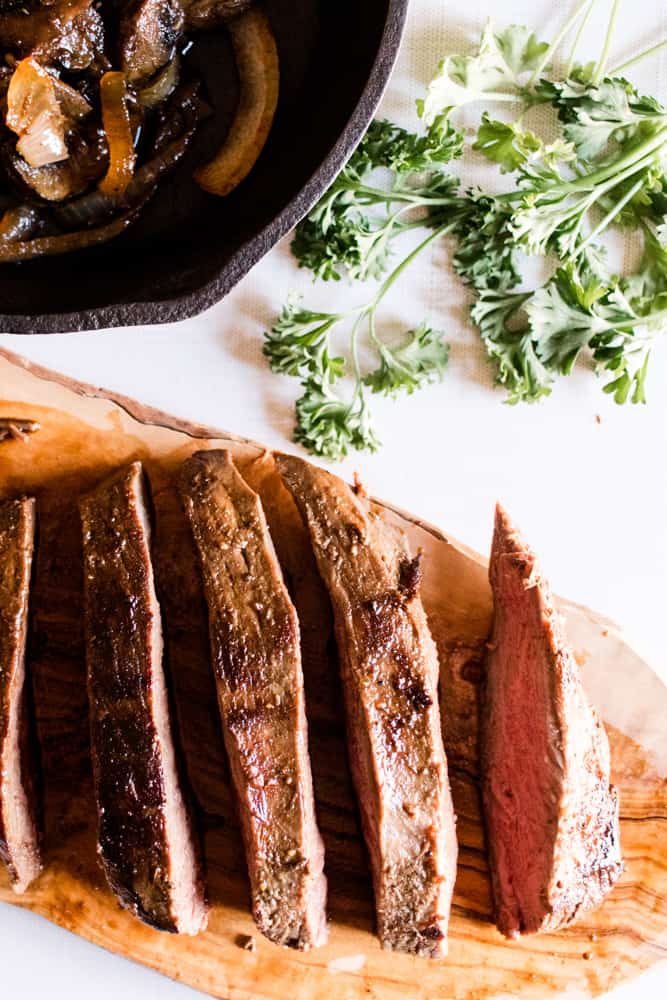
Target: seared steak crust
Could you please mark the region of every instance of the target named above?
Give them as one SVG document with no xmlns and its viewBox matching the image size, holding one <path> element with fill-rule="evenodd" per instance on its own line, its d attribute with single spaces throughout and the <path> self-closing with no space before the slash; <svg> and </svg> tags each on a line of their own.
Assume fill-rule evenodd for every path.
<svg viewBox="0 0 667 1000">
<path fill-rule="evenodd" d="M 298 619 L 284 583 L 258 496 L 248 487 L 225 450 L 195 453 L 182 467 L 179 487 L 200 557 L 209 616 L 211 651 L 226 746 L 237 796 L 251 883 L 253 913 L 260 931 L 276 943 L 302 949 L 322 944 L 326 937 L 326 882 L 323 872 L 324 847 L 316 823 L 306 723 Z"/>
<path fill-rule="evenodd" d="M 87 660 L 93 770 L 99 815 L 99 849 L 107 880 L 122 904 L 145 922 L 160 930 L 195 934 L 206 925 L 206 907 L 197 846 L 178 775 L 162 661 L 162 633 L 149 550 L 149 527 L 141 465 L 137 462 L 108 479 L 80 503 L 83 532 Z"/>
<path fill-rule="evenodd" d="M 38 808 L 33 755 L 34 727 L 30 709 L 31 701 L 25 661 L 30 581 L 35 536 L 35 501 L 31 498 L 0 502 L 0 858 L 8 868 L 14 889 L 18 893 L 24 892 L 41 871 L 38 825 Z"/>
<path fill-rule="evenodd" d="M 419 559 L 411 559 L 401 541 L 385 526 L 369 505 L 338 478 L 294 457 L 279 455 L 276 462 L 309 530 L 319 569 L 331 596 L 346 706 L 349 756 L 374 878 L 378 932 L 384 948 L 431 957 L 442 957 L 447 951 L 447 928 L 456 868 L 457 849 L 454 818 L 442 738 L 438 702 L 438 659 L 419 594 Z"/>
<path fill-rule="evenodd" d="M 487 665 L 482 734 L 483 793 L 497 922 L 502 933 L 511 938 L 523 933 L 557 930 L 600 903 L 622 873 L 619 841 L 617 789 L 610 785 L 609 745 L 602 722 L 587 700 L 576 663 L 570 650 L 548 586 L 531 551 L 514 528 L 501 507 L 497 508 L 489 575 L 494 595 L 494 623 Z"/>
</svg>

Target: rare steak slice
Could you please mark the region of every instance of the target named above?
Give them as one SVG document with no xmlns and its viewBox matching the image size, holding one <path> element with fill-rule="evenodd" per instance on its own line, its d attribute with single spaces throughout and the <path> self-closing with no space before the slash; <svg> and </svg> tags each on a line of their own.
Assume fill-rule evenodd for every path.
<svg viewBox="0 0 667 1000">
<path fill-rule="evenodd" d="M 33 751 L 34 726 L 30 707 L 32 703 L 26 667 L 26 646 L 30 582 L 35 532 L 35 500 L 30 498 L 0 502 L 0 858 L 7 865 L 14 890 L 22 894 L 41 871 L 38 825 L 38 809 Z"/>
<path fill-rule="evenodd" d="M 373 875 L 379 936 L 384 948 L 435 958 L 446 955 L 448 921 L 456 869 L 457 848 L 455 824 L 438 708 L 438 659 L 419 594 L 420 561 L 409 556 L 402 539 L 384 524 L 376 510 L 336 477 L 297 458 L 279 454 L 277 465 L 308 527 L 319 570 L 331 597 L 346 707 L 349 756 Z"/>
<path fill-rule="evenodd" d="M 251 884 L 253 914 L 261 932 L 278 944 L 304 949 L 322 944 L 326 937 L 326 881 L 323 873 L 324 847 L 316 823 L 306 721 L 298 618 L 286 588 L 258 496 L 249 488 L 225 450 L 195 453 L 182 467 L 179 486 L 200 558 L 209 613 L 211 651 L 224 736 L 237 797 Z"/>
<path fill-rule="evenodd" d="M 599 905 L 621 874 L 617 791 L 610 783 L 610 751 L 603 724 L 586 698 L 576 662 L 568 646 L 561 619 L 535 557 L 511 523 L 505 511 L 497 507 L 489 574 L 494 597 L 494 622 L 486 673 L 482 737 L 483 798 L 498 928 L 508 937 L 557 929 L 570 923 L 578 914 Z"/>
<path fill-rule="evenodd" d="M 83 533 L 87 668 L 93 769 L 99 817 L 99 851 L 108 882 L 122 904 L 145 922 L 160 930 L 195 934 L 206 926 L 207 914 L 198 848 L 180 780 L 172 732 L 167 689 L 162 661 L 163 651 L 160 611 L 156 597 L 149 549 L 150 531 L 142 466 L 137 462 L 113 475 L 80 502 Z"/>
</svg>

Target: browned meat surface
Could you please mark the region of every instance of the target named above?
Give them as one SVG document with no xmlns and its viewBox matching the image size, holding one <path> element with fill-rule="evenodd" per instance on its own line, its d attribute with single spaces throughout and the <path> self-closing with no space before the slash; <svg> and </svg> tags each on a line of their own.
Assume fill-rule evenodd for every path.
<svg viewBox="0 0 667 1000">
<path fill-rule="evenodd" d="M 0 44 L 3 52 L 10 52 L 21 57 L 34 53 L 41 62 L 72 70 L 84 70 L 91 66 L 103 49 L 104 43 L 104 25 L 95 0 L 52 0 L 52 3 L 42 2 L 25 3 L 0 14 Z"/>
<path fill-rule="evenodd" d="M 141 464 L 137 462 L 108 479 L 80 503 L 83 532 L 87 662 L 93 768 L 99 816 L 99 850 L 107 879 L 122 905 L 156 929 L 194 934 L 206 926 L 207 915 L 197 843 L 181 786 L 171 728 L 166 684 L 162 663 L 162 633 L 149 550 L 149 525 Z"/>
<path fill-rule="evenodd" d="M 121 66 L 131 84 L 145 84 L 173 59 L 184 27 L 185 19 L 181 0 L 134 0 L 123 14 L 120 30 Z"/>
<path fill-rule="evenodd" d="M 186 10 L 187 27 L 196 30 L 207 29 L 221 24 L 252 6 L 255 0 L 183 0 L 183 5 Z"/>
<path fill-rule="evenodd" d="M 38 826 L 38 811 L 32 747 L 34 736 L 30 708 L 31 700 L 25 662 L 29 595 L 35 528 L 35 500 L 28 498 L 0 503 L 0 858 L 7 865 L 15 891 L 22 894 L 41 871 Z"/>
<path fill-rule="evenodd" d="M 446 954 L 448 920 L 456 869 L 457 849 L 454 818 L 438 709 L 438 659 L 419 594 L 419 558 L 411 559 L 402 542 L 381 520 L 372 507 L 338 478 L 297 458 L 280 454 L 276 462 L 309 530 L 320 572 L 332 599 L 347 717 L 349 754 L 374 881 L 379 936 L 385 948 L 436 958 Z"/>
<path fill-rule="evenodd" d="M 609 745 L 603 724 L 588 702 L 548 586 L 533 554 L 498 506 L 490 565 L 490 579 L 494 596 L 494 623 L 487 666 L 482 741 L 483 794 L 498 928 L 507 936 L 555 930 L 570 923 L 578 914 L 599 905 L 621 874 L 617 791 L 610 783 Z"/>
<path fill-rule="evenodd" d="M 322 944 L 326 937 L 326 882 L 323 872 L 324 848 L 316 823 L 306 724 L 298 619 L 286 588 L 258 496 L 245 483 L 226 451 L 198 452 L 184 464 L 180 477 L 181 494 L 200 557 L 209 616 L 211 652 L 227 751 L 237 796 L 251 883 L 253 913 L 260 931 L 275 943 L 303 949 Z"/>
</svg>

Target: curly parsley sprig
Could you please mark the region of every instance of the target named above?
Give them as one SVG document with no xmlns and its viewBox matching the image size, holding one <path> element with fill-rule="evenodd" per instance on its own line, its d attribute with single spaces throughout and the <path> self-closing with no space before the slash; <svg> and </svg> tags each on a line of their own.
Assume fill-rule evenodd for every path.
<svg viewBox="0 0 667 1000">
<path fill-rule="evenodd" d="M 380 443 L 372 424 L 367 393 L 396 397 L 401 392 L 409 393 L 441 377 L 448 360 L 448 348 L 441 333 L 424 323 L 407 332 L 399 345 L 389 345 L 378 332 L 377 313 L 381 302 L 392 286 L 411 262 L 425 247 L 443 234 L 447 227 L 443 226 L 432 231 L 391 273 L 368 302 L 344 313 L 313 312 L 302 307 L 298 297 L 291 296 L 270 332 L 266 336 L 264 351 L 274 371 L 295 375 L 300 379 L 303 392 L 296 404 L 296 422 L 294 438 L 314 453 L 333 460 L 342 458 L 351 450 L 376 451 Z M 379 366 L 363 374 L 359 358 L 359 339 L 364 332 L 378 356 Z M 333 351 L 332 335 L 344 324 L 348 326 L 350 365 Z M 354 378 L 354 388 L 348 401 L 337 391 L 340 380 L 349 372 Z"/>
<path fill-rule="evenodd" d="M 304 308 L 299 299 L 291 296 L 265 339 L 264 351 L 274 371 L 299 377 L 303 391 L 296 404 L 295 440 L 317 455 L 337 460 L 352 450 L 376 450 L 379 445 L 370 414 L 369 396 L 406 394 L 441 377 L 449 356 L 442 334 L 424 322 L 406 332 L 401 343 L 393 346 L 380 334 L 378 312 L 384 298 L 406 268 L 428 245 L 454 227 L 453 219 L 463 206 L 456 192 L 458 181 L 443 171 L 443 164 L 462 154 L 463 136 L 444 115 L 436 117 L 424 135 L 413 134 L 388 122 L 374 121 L 349 163 L 297 231 L 291 247 L 300 264 L 324 280 L 378 278 L 387 271 L 396 239 L 410 229 L 426 227 L 429 232 L 416 248 L 399 262 L 366 303 L 344 312 L 325 313 Z M 377 367 L 364 373 L 359 358 L 359 341 L 362 337 L 378 357 Z M 347 328 L 347 359 L 335 351 L 334 338 Z M 350 374 L 355 382 L 350 396 L 345 399 L 341 380 Z"/>
<path fill-rule="evenodd" d="M 599 61 L 575 66 L 576 49 L 595 0 L 583 0 L 550 43 L 540 41 L 528 28 L 513 25 L 499 31 L 488 21 L 476 52 L 444 58 L 418 107 L 425 129 L 415 134 L 386 121 L 375 121 L 347 165 L 297 230 L 291 247 L 299 264 L 323 280 L 382 280 L 366 304 L 338 313 L 313 312 L 291 298 L 266 338 L 265 351 L 273 370 L 298 377 L 303 389 L 296 407 L 295 439 L 317 454 L 336 460 L 352 449 L 374 450 L 380 445 L 369 413 L 371 394 L 404 395 L 441 376 L 448 360 L 443 335 L 422 322 L 407 331 L 400 345 L 390 345 L 380 331 L 379 306 L 390 288 L 419 253 L 442 235 L 454 237 L 453 267 L 475 297 L 470 312 L 509 403 L 536 402 L 549 395 L 557 378 L 569 374 L 579 357 L 586 354 L 616 402 L 644 402 L 647 367 L 653 343 L 667 328 L 667 111 L 657 99 L 642 95 L 620 74 L 667 43 L 663 41 L 611 72 L 606 71 L 618 2 L 614 2 Z M 480 102 L 504 107 L 514 118 L 503 121 L 484 109 L 470 149 L 513 179 L 515 188 L 501 195 L 476 189 L 459 190 L 459 181 L 443 168 L 463 154 L 464 134 L 452 122 L 460 107 Z M 600 240 L 611 226 L 632 227 L 643 236 L 644 254 L 638 273 L 624 276 L 610 274 Z M 523 113 L 537 104 L 551 107 L 562 132 L 550 143 L 526 126 Z M 524 288 L 521 261 L 526 254 L 552 259 L 554 274 L 542 287 Z M 549 70 L 562 39 L 580 21 L 564 75 Z M 389 270 L 404 233 L 417 229 L 428 230 L 420 244 Z M 363 372 L 359 361 L 361 339 L 377 353 L 377 367 Z M 342 391 L 342 380 L 349 375 L 354 383 L 347 398 Z M 347 329 L 347 350 L 337 350 L 342 330 Z"/>
</svg>

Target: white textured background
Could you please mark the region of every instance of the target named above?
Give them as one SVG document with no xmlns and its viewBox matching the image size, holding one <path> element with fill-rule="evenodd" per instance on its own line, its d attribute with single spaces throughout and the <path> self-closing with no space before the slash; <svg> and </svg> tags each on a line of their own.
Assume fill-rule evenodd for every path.
<svg viewBox="0 0 667 1000">
<path fill-rule="evenodd" d="M 649 405 L 618 408 L 584 367 L 557 385 L 552 397 L 539 406 L 510 408 L 502 403 L 473 330 L 466 323 L 466 296 L 449 271 L 447 247 L 436 246 L 407 274 L 389 298 L 386 312 L 404 327 L 425 318 L 449 333 L 451 362 L 443 382 L 399 403 L 373 401 L 384 449 L 376 455 L 350 458 L 343 471 L 359 470 L 371 491 L 432 521 L 480 551 L 488 548 L 493 502 L 501 498 L 540 554 L 556 590 L 619 621 L 640 651 L 667 677 L 667 413 L 667 338 L 655 350 L 647 385 Z M 297 382 L 270 374 L 261 353 L 261 334 L 292 288 L 304 291 L 306 305 L 340 307 L 342 295 L 352 303 L 363 301 L 363 289 L 315 285 L 293 265 L 286 240 L 269 254 L 226 300 L 199 318 L 170 326 L 52 337 L 0 336 L 1 345 L 80 379 L 108 387 L 184 417 L 225 428 L 282 448 L 288 446 Z M 101 951 L 16 908 L 0 907 L 0 998 L 84 998 L 185 997 L 194 993 Z M 443 54 L 463 50 L 476 37 L 490 11 L 498 24 L 527 23 L 548 41 L 574 3 L 543 0 L 504 0 L 491 4 L 473 0 L 414 0 L 402 52 L 381 111 L 407 125 L 417 125 L 413 105 Z M 622 0 L 611 67 L 667 34 L 666 0 Z M 667 53 L 629 74 L 643 89 L 667 102 Z M 667 971 L 663 968 L 614 996 L 645 1000 L 667 996 Z M 588 59 L 599 53 L 611 0 L 599 0 L 581 49 Z"/>
</svg>

